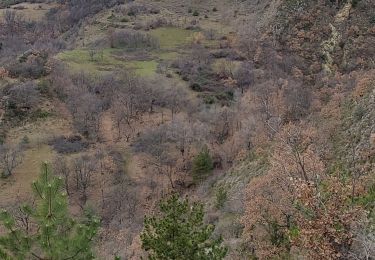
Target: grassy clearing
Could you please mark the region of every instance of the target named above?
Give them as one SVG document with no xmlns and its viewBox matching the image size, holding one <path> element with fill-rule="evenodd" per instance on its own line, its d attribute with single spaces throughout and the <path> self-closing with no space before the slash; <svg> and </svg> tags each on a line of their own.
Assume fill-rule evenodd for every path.
<svg viewBox="0 0 375 260">
<path fill-rule="evenodd" d="M 83 71 L 92 74 L 104 74 L 119 70 L 134 70 L 137 75 L 144 76 L 151 76 L 155 74 L 158 63 L 163 60 L 173 60 L 177 58 L 180 52 L 177 48 L 185 44 L 190 43 L 194 32 L 190 30 L 185 30 L 180 28 L 170 27 L 166 27 L 164 28 L 160 28 L 150 31 L 150 35 L 156 37 L 160 43 L 160 49 L 149 52 L 149 56 L 147 57 L 129 52 L 124 49 L 115 49 L 107 48 L 96 53 L 93 59 L 90 55 L 90 50 L 85 48 L 79 48 L 72 50 L 63 52 L 57 55 L 57 58 L 65 62 L 72 72 L 76 72 Z M 93 26 L 90 26 L 85 32 L 85 43 L 90 42 L 98 38 L 98 33 L 92 35 L 91 40 L 87 40 L 87 36 L 92 34 Z"/>
<path fill-rule="evenodd" d="M 135 70 L 135 74 L 136 73 L 141 76 L 150 76 L 154 74 L 156 70 L 157 66 L 157 62 L 154 60 L 142 60 L 126 59 L 115 55 L 116 49 L 104 49 L 102 53 L 97 53 L 92 60 L 91 56 L 90 58 L 89 50 L 85 49 L 74 49 L 76 50 L 66 51 L 61 53 L 57 55 L 57 58 L 67 63 L 70 69 L 75 72 L 82 71 L 94 74 L 103 74 L 108 73 L 115 70 L 122 69 L 126 69 Z M 172 57 L 172 55 L 164 55 L 164 57 Z"/>
<path fill-rule="evenodd" d="M 17 167 L 14 172 L 14 175 L 7 179 L 0 179 L 0 199 L 1 197 L 0 207 L 16 202 L 17 199 L 24 201 L 31 192 L 31 184 L 39 175 L 41 163 L 46 161 L 51 162 L 56 154 L 50 146 L 46 144 L 53 137 L 61 135 L 67 135 L 71 134 L 71 131 L 69 122 L 61 119 L 49 118 L 48 120 L 31 123 L 18 128 L 12 129 L 7 136 L 7 142 L 15 144 L 20 142 L 26 135 L 29 141 L 29 142 L 25 151 L 22 164 Z"/>
<path fill-rule="evenodd" d="M 158 63 L 156 61 L 152 60 L 150 61 L 132 61 L 127 64 L 131 67 L 128 68 L 134 69 L 136 74 L 140 76 L 151 76 L 155 74 L 157 67 Z"/>
<path fill-rule="evenodd" d="M 74 49 L 76 50 L 66 51 L 61 53 L 57 55 L 57 59 L 58 58 L 69 63 L 73 63 L 86 65 L 90 64 L 94 66 L 118 65 L 122 65 L 125 63 L 124 62 L 118 59 L 113 55 L 112 56 L 113 49 L 105 49 L 104 48 L 102 52 L 96 52 L 92 58 L 90 55 L 90 50 L 86 49 Z"/>
<path fill-rule="evenodd" d="M 173 60 L 177 58 L 179 54 L 180 53 L 176 52 L 170 51 L 172 52 L 154 52 L 153 55 L 159 59 L 164 60 Z"/>
<path fill-rule="evenodd" d="M 162 27 L 164 28 L 159 28 L 151 31 L 150 34 L 155 37 L 159 39 L 161 49 L 172 49 L 182 45 L 190 43 L 194 32 L 190 30 L 188 30 L 172 27 Z"/>
<path fill-rule="evenodd" d="M 109 71 L 119 69 L 126 69 L 126 62 L 116 58 L 112 53 L 113 49 L 105 49 L 101 52 L 96 53 L 91 59 L 90 55 L 90 51 L 86 49 L 74 49 L 76 50 L 66 51 L 61 53 L 57 55 L 57 58 L 67 63 L 70 69 L 75 72 L 80 71 L 96 74 L 108 73 Z"/>
<path fill-rule="evenodd" d="M 37 147 L 42 144 L 47 143 L 50 139 L 60 135 L 71 134 L 71 126 L 69 121 L 61 118 L 49 117 L 48 119 L 42 120 L 37 121 L 29 123 L 17 128 L 15 128 L 8 132 L 7 137 L 7 141 L 10 143 L 18 143 L 26 136 L 29 140 L 29 145 L 32 147 Z M 58 108 L 56 111 L 58 112 Z"/>
<path fill-rule="evenodd" d="M 40 170 L 41 163 L 45 161 L 51 162 L 54 156 L 54 153 L 51 148 L 47 145 L 42 145 L 42 146 L 35 148 L 27 150 L 24 157 L 22 164 L 15 170 L 13 175 L 8 179 L 3 180 L 2 178 L 0 181 L 0 197 L 2 198 L 0 206 L 5 206 L 12 203 L 16 202 L 18 199 L 22 200 L 26 199 L 28 195 L 32 193 L 31 186 L 32 182 L 38 177 Z"/>
</svg>

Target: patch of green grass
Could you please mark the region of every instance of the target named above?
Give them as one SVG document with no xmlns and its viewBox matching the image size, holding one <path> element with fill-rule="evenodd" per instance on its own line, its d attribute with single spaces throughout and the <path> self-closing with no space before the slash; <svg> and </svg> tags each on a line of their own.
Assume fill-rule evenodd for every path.
<svg viewBox="0 0 375 260">
<path fill-rule="evenodd" d="M 178 53 L 176 52 L 172 52 L 172 51 L 170 52 L 161 52 L 153 53 L 154 55 L 160 59 L 165 60 L 174 60 L 178 57 Z"/>
<path fill-rule="evenodd" d="M 102 53 L 100 51 L 96 52 L 92 59 L 90 56 L 90 50 L 86 49 L 74 49 L 76 50 L 66 51 L 61 53 L 57 55 L 57 59 L 58 58 L 64 61 L 69 62 L 80 64 L 88 64 L 92 63 L 94 65 L 108 65 L 117 64 L 119 63 L 118 59 L 117 61 L 113 55 L 112 57 L 112 49 L 104 49 Z"/>
<path fill-rule="evenodd" d="M 41 119 L 45 119 L 52 115 L 50 112 L 42 110 L 43 109 L 38 108 L 37 110 L 32 113 L 31 118 L 33 120 Z"/>
<path fill-rule="evenodd" d="M 128 63 L 130 67 L 130 68 L 134 69 L 136 74 L 140 76 L 151 76 L 155 74 L 156 73 L 157 65 L 158 64 L 156 61 L 152 60 L 150 61 L 132 61 Z"/>
<path fill-rule="evenodd" d="M 66 51 L 61 53 L 57 55 L 57 58 L 67 63 L 69 67 L 72 71 L 83 71 L 96 74 L 99 73 L 103 73 L 120 68 L 126 68 L 126 61 L 121 60 L 115 57 L 112 53 L 114 49 L 104 49 L 101 53 L 101 51 L 96 52 L 92 58 L 90 55 L 89 50 L 85 49 L 74 49 L 76 50 Z"/>
<path fill-rule="evenodd" d="M 151 31 L 150 34 L 158 39 L 160 43 L 160 48 L 163 49 L 169 49 L 177 47 L 181 45 L 186 44 L 190 42 L 193 34 L 193 31 L 179 28 L 171 27 L 162 27 L 164 28 L 159 28 Z"/>
<path fill-rule="evenodd" d="M 90 57 L 89 50 L 85 49 L 78 49 L 74 50 L 63 52 L 57 55 L 57 58 L 67 63 L 71 71 L 84 71 L 93 74 L 103 74 L 119 69 L 134 69 L 136 74 L 143 76 L 150 76 L 154 74 L 156 70 L 157 66 L 157 62 L 154 60 L 141 61 L 137 60 L 128 60 L 122 59 L 114 54 L 116 50 L 114 49 L 104 49 L 102 53 L 99 52 L 95 54 L 93 59 Z"/>
<path fill-rule="evenodd" d="M 159 39 L 161 49 L 153 51 L 151 53 L 155 60 L 137 60 L 137 58 L 128 60 L 122 58 L 118 51 L 124 49 L 114 49 L 108 48 L 101 51 L 96 51 L 95 54 L 90 56 L 90 49 L 77 49 L 63 52 L 57 55 L 57 58 L 67 63 L 70 70 L 75 72 L 82 71 L 94 74 L 104 74 L 117 69 L 134 69 L 136 74 L 143 76 L 152 76 L 156 71 L 158 63 L 157 60 L 172 60 L 177 58 L 178 54 L 176 51 L 173 51 L 174 48 L 190 42 L 193 34 L 193 31 L 186 30 L 178 28 L 169 27 L 165 28 L 159 28 L 150 32 L 150 34 Z"/>
</svg>

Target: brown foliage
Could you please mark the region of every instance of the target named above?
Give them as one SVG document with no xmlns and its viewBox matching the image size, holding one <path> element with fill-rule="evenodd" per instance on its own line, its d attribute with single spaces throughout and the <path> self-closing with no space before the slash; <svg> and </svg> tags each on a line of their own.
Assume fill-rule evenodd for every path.
<svg viewBox="0 0 375 260">
<path fill-rule="evenodd" d="M 324 166 L 314 151 L 313 142 L 313 138 L 315 134 L 315 129 L 311 128 L 301 129 L 301 126 L 290 124 L 284 127 L 276 137 L 274 148 L 271 158 L 271 166 L 266 174 L 255 179 L 248 185 L 247 193 L 248 201 L 246 205 L 246 212 L 242 222 L 245 226 L 245 234 L 251 235 L 246 237 L 251 244 L 256 255 L 262 259 L 266 259 L 272 256 L 279 255 L 287 250 L 278 242 L 272 241 L 272 236 L 277 236 L 275 226 L 281 229 L 286 234 L 292 223 L 292 216 L 297 215 L 297 210 L 294 206 L 298 193 L 294 184 L 295 179 L 308 184 L 311 180 L 319 179 L 324 169 Z"/>
<path fill-rule="evenodd" d="M 301 123 L 300 125 L 288 124 L 277 134 L 270 160 L 270 167 L 266 174 L 253 179 L 248 185 L 247 192 L 246 212 L 242 220 L 244 225 L 244 236 L 255 256 L 261 259 L 268 259 L 272 257 L 281 257 L 286 255 L 301 254 L 311 259 L 335 259 L 347 256 L 353 237 L 351 226 L 356 220 L 356 216 L 361 213 L 361 209 L 350 205 L 350 198 L 352 194 L 352 182 L 343 180 L 331 175 L 326 174 L 326 169 L 314 146 L 317 133 L 315 129 Z M 357 190 L 363 189 L 358 185 Z"/>
<path fill-rule="evenodd" d="M 345 256 L 351 245 L 353 236 L 350 230 L 351 226 L 360 212 L 360 208 L 354 207 L 346 206 L 351 193 L 351 185 L 346 183 L 335 177 L 329 175 L 322 183 L 320 187 L 313 183 L 295 182 L 297 195 L 297 199 L 300 209 L 296 217 L 296 221 L 300 229 L 299 235 L 292 239 L 292 244 L 307 251 L 308 256 L 312 259 L 337 259 Z"/>
</svg>

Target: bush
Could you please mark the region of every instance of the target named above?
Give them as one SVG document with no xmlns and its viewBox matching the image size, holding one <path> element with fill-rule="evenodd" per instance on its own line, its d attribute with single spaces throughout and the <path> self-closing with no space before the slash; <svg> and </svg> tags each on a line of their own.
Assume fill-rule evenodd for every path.
<svg viewBox="0 0 375 260">
<path fill-rule="evenodd" d="M 366 111 L 362 106 L 357 106 L 354 111 L 353 116 L 355 120 L 356 121 L 360 121 L 363 117 L 365 115 Z"/>
<path fill-rule="evenodd" d="M 190 87 L 193 91 L 200 92 L 202 91 L 202 88 L 199 83 L 192 83 L 190 86 Z"/>
<path fill-rule="evenodd" d="M 234 97 L 234 95 L 233 91 L 229 90 L 229 91 L 217 93 L 216 96 L 217 99 L 221 101 L 232 101 Z"/>
<path fill-rule="evenodd" d="M 308 1 L 304 0 L 287 0 L 286 3 L 286 9 L 290 12 L 299 12 L 303 10 L 307 5 Z"/>
<path fill-rule="evenodd" d="M 358 3 L 362 0 L 353 0 L 352 2 L 352 6 L 353 8 L 357 7 Z"/>
<path fill-rule="evenodd" d="M 51 83 L 47 80 L 42 80 L 44 79 L 40 80 L 38 84 L 37 85 L 37 89 L 41 95 L 49 97 L 52 97 L 53 93 L 52 92 Z"/>
<path fill-rule="evenodd" d="M 12 77 L 19 77 L 37 79 L 47 75 L 47 72 L 44 66 L 44 62 L 43 62 L 35 61 L 37 62 L 29 63 L 15 63 L 13 64 L 8 67 L 9 75 Z"/>
<path fill-rule="evenodd" d="M 12 64 L 8 67 L 9 75 L 12 77 L 20 77 L 37 79 L 43 76 L 49 75 L 46 64 L 48 60 L 48 53 L 43 53 L 31 51 L 28 51 L 19 57 L 18 62 Z"/>
<path fill-rule="evenodd" d="M 3 0 L 1 1 L 0 2 L 0 8 L 9 8 L 10 6 L 24 2 L 24 0 Z"/>
<path fill-rule="evenodd" d="M 126 17 L 124 17 L 119 21 L 124 23 L 129 22 L 129 19 Z"/>
<path fill-rule="evenodd" d="M 47 111 L 43 110 L 39 108 L 32 112 L 32 113 L 30 117 L 33 120 L 41 119 L 45 119 L 49 117 L 50 115 L 51 117 L 51 113 Z"/>
<path fill-rule="evenodd" d="M 130 11 L 126 14 L 129 16 L 135 16 L 136 14 L 137 13 L 133 11 L 133 10 Z"/>
<path fill-rule="evenodd" d="M 74 136 L 66 137 L 62 136 L 52 140 L 48 145 L 52 145 L 54 149 L 55 150 L 59 153 L 65 154 L 76 153 L 80 152 L 84 150 L 88 147 L 88 144 L 85 142 L 81 140 L 83 139 L 79 136 Z"/>
<path fill-rule="evenodd" d="M 167 26 L 171 26 L 171 24 L 167 19 L 158 17 L 158 18 L 150 20 L 147 22 L 144 29 L 155 29 L 161 27 Z"/>
<path fill-rule="evenodd" d="M 30 140 L 28 136 L 26 134 L 21 140 L 21 145 L 25 146 L 29 144 L 30 144 Z"/>
<path fill-rule="evenodd" d="M 207 147 L 204 147 L 201 152 L 197 154 L 193 160 L 193 168 L 192 166 L 193 175 L 194 179 L 199 180 L 205 177 L 213 170 L 213 161 Z"/>
<path fill-rule="evenodd" d="M 0 145 L 4 144 L 4 142 L 6 138 L 6 132 L 7 131 L 4 130 L 0 131 Z"/>
<path fill-rule="evenodd" d="M 214 104 L 216 102 L 216 98 L 214 96 L 210 95 L 205 95 L 203 98 L 204 103 L 210 105 Z"/>
<path fill-rule="evenodd" d="M 193 13 L 193 16 L 199 16 L 199 13 L 196 9 Z"/>
<path fill-rule="evenodd" d="M 40 100 L 40 94 L 36 87 L 34 83 L 29 81 L 29 82 L 16 86 L 10 86 L 9 89 L 3 89 L 3 95 L 7 96 L 7 101 L 5 105 L 6 111 L 6 117 L 14 124 L 17 120 L 23 120 L 27 118 L 27 116 L 32 116 L 33 112 L 36 110 Z"/>
<path fill-rule="evenodd" d="M 115 16 L 113 13 L 109 16 L 108 16 L 107 20 L 112 20 L 116 17 Z"/>
<path fill-rule="evenodd" d="M 204 222 L 204 215 L 203 204 L 199 203 L 191 203 L 186 199 L 182 200 L 176 194 L 160 202 L 160 214 L 155 216 L 145 216 L 144 228 L 141 234 L 142 248 L 146 250 L 149 255 L 149 259 L 214 259 L 219 260 L 224 259 L 227 253 L 227 248 L 222 245 L 222 237 L 214 238 L 214 225 L 206 225 Z"/>
<path fill-rule="evenodd" d="M 224 259 L 228 250 L 222 243 L 223 241 L 221 237 L 215 238 L 214 233 L 215 226 L 204 224 L 204 217 L 203 204 L 199 203 L 191 203 L 186 199 L 182 200 L 175 194 L 170 197 L 160 202 L 160 214 L 152 216 L 145 216 L 144 228 L 141 234 L 142 247 L 149 255 L 149 259 L 215 259 L 217 260 Z"/>
<path fill-rule="evenodd" d="M 129 17 L 130 16 L 135 16 L 140 14 L 151 13 L 155 12 L 158 10 L 156 9 L 148 10 L 148 9 L 145 5 L 141 4 L 134 4 L 130 6 L 127 13 Z"/>
<path fill-rule="evenodd" d="M 227 200 L 228 195 L 226 190 L 225 187 L 221 186 L 216 190 L 216 195 L 215 193 L 216 199 L 216 205 L 215 205 L 217 209 L 218 209 L 222 208 Z"/>
</svg>

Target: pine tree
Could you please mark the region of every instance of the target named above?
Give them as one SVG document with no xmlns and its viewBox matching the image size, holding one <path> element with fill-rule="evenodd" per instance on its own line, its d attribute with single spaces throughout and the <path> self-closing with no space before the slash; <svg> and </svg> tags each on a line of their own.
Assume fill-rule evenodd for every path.
<svg viewBox="0 0 375 260">
<path fill-rule="evenodd" d="M 203 260 L 216 260 L 223 259 L 227 252 L 227 248 L 223 246 L 221 237 L 216 239 L 212 238 L 214 227 L 213 225 L 204 225 L 203 220 L 204 216 L 203 205 L 199 203 L 190 204 L 187 199 L 181 200 L 176 194 L 160 203 L 161 216 L 157 217 L 146 217 L 144 223 L 144 229 L 141 234 L 142 248 L 149 252 L 149 259 L 154 260 L 160 259 Z"/>
<path fill-rule="evenodd" d="M 91 249 L 92 243 L 100 223 L 98 219 L 90 214 L 84 222 L 80 223 L 70 217 L 68 211 L 68 204 L 67 195 L 62 192 L 62 180 L 52 175 L 48 164 L 43 164 L 41 174 L 38 180 L 33 182 L 32 186 L 36 199 L 37 206 L 33 207 L 26 205 L 20 207 L 26 221 L 20 223 L 8 212 L 4 209 L 0 214 L 0 219 L 6 231 L 6 235 L 0 236 L 0 259 L 10 260 L 17 259 L 72 260 L 78 260 L 95 259 Z"/>
<path fill-rule="evenodd" d="M 203 178 L 204 177 L 213 170 L 213 162 L 211 156 L 207 147 L 204 147 L 200 153 L 196 155 L 196 156 L 193 161 L 193 168 L 192 170 L 194 179 L 198 180 Z"/>
</svg>

